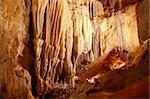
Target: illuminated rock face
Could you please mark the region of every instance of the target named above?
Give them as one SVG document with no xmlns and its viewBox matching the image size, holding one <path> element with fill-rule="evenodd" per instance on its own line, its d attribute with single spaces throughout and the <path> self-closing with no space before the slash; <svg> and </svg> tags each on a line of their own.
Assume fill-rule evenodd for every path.
<svg viewBox="0 0 150 99">
<path fill-rule="evenodd" d="M 88 10 L 90 22 L 88 23 L 92 25 L 92 27 L 87 29 L 92 33 L 86 32 L 86 35 L 91 34 L 92 34 L 92 40 L 90 39 L 87 41 L 90 43 L 87 43 L 90 49 L 87 51 L 82 51 L 78 49 L 82 48 L 80 49 L 84 50 L 85 46 L 83 46 L 81 42 L 78 43 L 74 42 L 74 46 L 75 46 L 79 45 L 80 47 L 79 48 L 73 47 L 76 48 L 73 52 L 75 53 L 77 61 L 76 66 L 77 64 L 77 71 L 78 73 L 82 73 L 82 69 L 80 72 L 80 67 L 84 66 L 92 62 L 98 58 L 98 57 L 103 55 L 104 54 L 109 52 L 113 49 L 117 47 L 121 50 L 125 50 L 129 52 L 129 53 L 133 53 L 136 51 L 140 44 L 139 41 L 138 33 L 137 18 L 136 10 L 137 4 L 129 5 L 127 1 L 125 4 L 129 6 L 127 6 L 123 6 L 122 2 L 120 2 L 116 0 L 108 2 L 103 0 L 101 1 L 93 0 L 89 1 L 87 0 L 82 2 L 75 1 L 77 2 L 73 4 L 69 3 L 70 7 L 71 6 L 75 5 L 75 11 L 73 9 L 73 13 L 78 11 L 78 9 L 83 9 Z M 78 24 L 79 23 L 74 23 L 77 21 L 74 21 L 77 17 L 77 15 L 75 14 L 73 14 L 71 15 L 76 17 L 75 19 L 73 17 L 73 22 L 74 24 Z M 81 22 L 80 25 L 78 25 L 79 30 L 82 24 L 82 21 L 79 22 Z M 82 38 L 82 35 L 78 37 L 78 39 Z M 76 30 L 74 30 L 74 35 L 76 34 Z M 90 48 L 91 44 L 93 46 Z M 87 12 L 85 11 L 84 11 L 85 13 Z M 76 41 L 76 39 L 73 40 Z"/>
<path fill-rule="evenodd" d="M 92 0 L 90 1 L 81 1 L 75 0 L 71 2 L 71 1 L 61 0 L 54 0 L 50 1 L 48 0 L 35 2 L 37 1 L 32 0 L 32 12 L 33 16 L 34 36 L 34 47 L 36 56 L 35 63 L 35 67 L 37 82 L 37 92 L 41 95 L 46 87 L 53 89 L 53 85 L 54 87 L 56 83 L 64 82 L 62 83 L 68 83 L 68 85 L 73 86 L 75 82 L 71 80 L 76 73 L 76 68 L 78 72 L 78 70 L 81 66 L 80 65 L 84 66 L 96 60 L 100 56 L 111 51 L 113 49 L 117 47 L 121 50 L 125 50 L 130 53 L 135 52 L 139 45 L 138 30 L 137 26 L 136 13 L 136 4 L 125 7 L 122 6 L 122 2 L 116 1 L 112 2 L 112 1 L 109 2 Z"/>
<path fill-rule="evenodd" d="M 100 42 L 101 54 L 108 52 L 114 48 L 114 47 L 118 47 L 123 50 L 124 49 L 128 51 L 129 52 L 134 52 L 139 46 L 138 32 L 136 16 L 136 5 L 131 5 L 133 6 L 127 7 L 124 10 L 124 12 L 119 11 L 115 13 L 114 14 L 114 15 L 107 18 L 104 18 L 100 24 L 101 31 L 100 32 Z"/>
<path fill-rule="evenodd" d="M 139 42 L 137 22 L 136 15 L 136 7 L 137 5 L 133 3 L 132 5 L 128 4 L 127 6 L 123 6 L 122 2 L 119 2 L 119 0 L 32 0 L 30 3 L 30 0 L 14 0 L 11 2 L 8 0 L 0 0 L 0 40 L 1 44 L 0 49 L 0 76 L 0 84 L 2 88 L 0 86 L 0 92 L 5 86 L 7 90 L 3 93 L 7 93 L 9 97 L 23 97 L 32 98 L 31 85 L 31 77 L 35 70 L 35 74 L 36 84 L 33 80 L 36 86 L 36 94 L 41 95 L 46 94 L 48 90 L 52 90 L 60 84 L 64 85 L 63 87 L 67 85 L 73 87 L 74 85 L 74 81 L 73 77 L 78 74 L 82 73 L 82 67 L 93 62 L 99 57 L 117 47 L 121 50 L 125 50 L 131 53 L 135 52 L 139 46 Z"/>
<path fill-rule="evenodd" d="M 66 81 L 68 84 L 68 78 L 71 78 L 71 72 L 73 68 L 72 62 L 71 59 L 72 52 L 73 38 L 73 29 L 72 24 L 71 17 L 67 3 L 65 0 L 54 0 L 48 1 L 50 0 L 42 1 L 32 0 L 32 5 L 33 3 L 32 9 L 33 13 L 34 36 L 34 47 L 36 56 L 35 63 L 35 67 L 37 82 L 37 91 L 39 95 L 42 95 L 44 90 L 46 87 L 50 87 L 52 90 L 55 83 L 58 82 L 59 78 L 57 78 L 57 73 L 56 69 L 59 68 L 59 73 L 62 74 L 64 69 L 64 73 L 66 72 L 67 77 L 62 78 L 67 80 Z"/>
</svg>

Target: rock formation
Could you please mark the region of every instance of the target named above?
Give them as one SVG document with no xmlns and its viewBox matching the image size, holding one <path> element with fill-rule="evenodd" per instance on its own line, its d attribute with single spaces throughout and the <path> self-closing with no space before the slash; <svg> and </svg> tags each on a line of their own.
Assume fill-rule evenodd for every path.
<svg viewBox="0 0 150 99">
<path fill-rule="evenodd" d="M 134 69 L 130 71 L 129 68 L 140 65 L 142 59 L 147 52 L 148 46 L 148 40 L 144 44 L 143 41 L 149 38 L 147 34 L 148 32 L 146 27 L 148 25 L 144 18 L 149 16 L 145 14 L 140 14 L 147 11 L 140 5 L 148 6 L 146 4 L 149 0 L 76 0 L 0 0 L 0 44 L 1 42 L 0 50 L 0 98 L 17 98 L 22 99 L 26 98 L 28 99 L 54 97 L 59 98 L 74 97 L 83 92 L 88 92 L 101 84 L 101 86 L 103 91 L 108 88 L 105 82 L 95 81 L 95 79 L 104 78 L 106 77 L 106 82 L 113 77 L 118 77 L 118 74 L 113 72 L 117 70 L 121 71 L 124 70 L 129 73 L 135 71 L 136 74 L 138 70 Z M 89 82 L 95 84 L 87 88 L 79 89 L 82 84 L 89 85 Z M 124 78 L 128 81 L 124 75 L 127 75 L 122 72 L 120 79 Z M 118 86 L 122 86 L 121 79 Z M 111 73 L 116 75 L 110 77 Z M 135 75 L 131 76 L 136 79 Z M 143 75 L 148 73 L 141 72 L 143 73 Z M 59 96 L 56 95 L 60 92 Z"/>
<path fill-rule="evenodd" d="M 0 40 L 1 44 L 0 49 L 1 49 L 0 54 L 0 90 L 1 96 L 9 99 L 10 98 L 29 98 L 29 99 L 33 98 L 32 92 L 31 81 L 31 76 L 29 73 L 29 69 L 31 69 L 32 59 L 32 57 L 30 53 L 29 44 L 29 20 L 30 6 L 30 1 L 28 0 L 24 1 L 19 0 L 15 0 L 12 2 L 9 1 L 11 0 L 0 1 L 0 2 Z"/>
</svg>

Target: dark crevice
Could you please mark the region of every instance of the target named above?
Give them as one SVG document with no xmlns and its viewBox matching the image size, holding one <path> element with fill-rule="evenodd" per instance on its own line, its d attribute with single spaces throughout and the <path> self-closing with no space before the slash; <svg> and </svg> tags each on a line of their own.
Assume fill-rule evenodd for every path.
<svg viewBox="0 0 150 99">
<path fill-rule="evenodd" d="M 28 31 L 29 35 L 29 45 L 30 53 L 33 58 L 33 60 L 35 60 L 35 55 L 34 48 L 33 45 L 34 47 L 33 40 L 34 36 L 33 32 L 34 34 L 33 29 L 33 20 L 31 8 L 30 6 L 29 20 L 29 33 Z M 35 97 L 36 95 L 36 81 L 37 83 L 35 76 L 36 78 L 35 74 L 34 65 L 34 61 L 33 61 L 31 65 L 31 70 L 30 68 L 29 72 L 31 76 L 31 79 L 32 93 Z M 32 4 L 31 5 L 32 7 Z"/>
<path fill-rule="evenodd" d="M 93 12 L 94 10 L 94 6 L 92 1 L 92 21 L 93 20 L 94 14 L 96 12 Z"/>
<path fill-rule="evenodd" d="M 41 64 L 42 62 L 41 67 L 42 65 L 41 69 L 40 74 L 42 77 L 43 78 L 45 78 L 47 70 L 46 72 L 44 69 L 46 64 L 45 63 L 46 59 L 45 61 L 45 55 L 46 43 L 45 44 L 46 36 L 46 10 L 44 14 L 44 19 L 43 28 L 42 39 L 44 42 L 42 46 L 41 59 Z"/>
</svg>

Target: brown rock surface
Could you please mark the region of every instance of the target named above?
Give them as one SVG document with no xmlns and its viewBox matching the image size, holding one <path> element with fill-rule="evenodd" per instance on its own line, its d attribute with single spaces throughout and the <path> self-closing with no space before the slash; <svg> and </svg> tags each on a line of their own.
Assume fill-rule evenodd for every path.
<svg viewBox="0 0 150 99">
<path fill-rule="evenodd" d="M 68 97 L 66 96 L 74 92 L 73 88 L 76 88 L 75 75 L 83 77 L 83 82 L 93 76 L 100 72 L 94 68 L 98 68 L 100 71 L 104 68 L 104 73 L 115 69 L 119 69 L 127 65 L 130 60 L 129 56 L 133 57 L 135 65 L 140 64 L 142 59 L 141 56 L 144 55 L 143 50 L 145 51 L 141 45 L 143 41 L 149 38 L 148 32 L 148 0 L 78 0 L 0 0 L 0 63 L 0 98 L 14 98 L 25 99 L 23 98 L 31 99 L 37 97 L 43 98 L 50 94 L 55 97 L 59 92 L 61 98 Z M 92 71 L 96 70 L 96 72 L 86 72 L 90 69 Z M 141 52 L 138 56 L 134 56 Z M 140 46 L 141 49 L 137 50 Z M 113 77 L 118 77 L 114 75 Z M 62 95 L 66 93 L 67 95 Z"/>
<path fill-rule="evenodd" d="M 143 0 L 138 6 L 137 10 L 138 20 L 138 26 L 139 28 L 138 29 L 139 35 L 142 41 L 143 41 L 149 38 L 149 23 L 150 23 L 149 19 L 148 15 L 149 17 L 149 11 L 150 13 L 149 8 L 149 0 Z"/>
<path fill-rule="evenodd" d="M 29 70 L 31 66 L 31 60 L 32 56 L 31 55 L 30 57 L 28 44 L 29 40 L 29 30 L 28 32 L 29 24 L 29 19 L 30 5 L 30 1 L 28 0 L 22 0 L 24 1 L 19 0 L 15 0 L 12 2 L 9 0 L 0 0 L 0 44 L 1 42 L 0 50 L 1 48 L 0 55 L 0 96 L 5 98 L 7 99 L 25 98 L 32 99 L 33 97 L 32 93 L 31 80 L 31 76 L 27 70 Z"/>
</svg>

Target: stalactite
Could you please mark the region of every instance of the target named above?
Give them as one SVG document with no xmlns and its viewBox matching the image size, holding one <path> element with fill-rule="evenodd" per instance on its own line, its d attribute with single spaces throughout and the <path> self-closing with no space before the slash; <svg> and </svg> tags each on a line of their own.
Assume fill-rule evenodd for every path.
<svg viewBox="0 0 150 99">
<path fill-rule="evenodd" d="M 138 33 L 137 16 L 137 11 L 138 3 L 142 0 L 0 0 L 0 39 L 1 43 L 0 50 L 0 98 L 23 98 L 34 99 L 34 96 L 38 98 L 47 98 L 47 96 L 59 98 L 65 98 L 71 95 L 88 92 L 88 90 L 93 89 L 97 86 L 104 88 L 100 90 L 109 89 L 106 81 L 112 80 L 112 85 L 119 84 L 117 88 L 121 86 L 122 82 L 113 84 L 113 83 L 117 81 L 112 79 L 118 77 L 118 75 L 111 75 L 109 78 L 108 75 L 118 72 L 127 71 L 140 63 L 148 48 L 148 40 L 140 45 Z M 97 81 L 102 77 L 103 81 Z M 81 82 L 83 86 L 80 85 Z M 111 87 L 111 83 L 109 83 Z"/>
<path fill-rule="evenodd" d="M 34 45 L 36 56 L 35 63 L 35 67 L 37 82 L 37 92 L 41 95 L 45 87 L 51 88 L 52 90 L 56 83 L 68 83 L 70 86 L 71 82 L 74 87 L 74 81 L 72 81 L 75 75 L 77 70 L 83 65 L 84 67 L 84 61 L 90 61 L 88 64 L 106 53 L 110 52 L 114 48 L 118 47 L 120 51 L 125 49 L 130 52 L 134 52 L 139 45 L 138 39 L 135 40 L 135 44 L 133 46 L 129 44 L 128 38 L 124 38 L 126 33 L 127 36 L 133 35 L 129 32 L 128 28 L 123 28 L 127 26 L 128 19 L 126 15 L 128 13 L 128 9 L 126 9 L 122 6 L 122 1 L 114 0 L 116 1 L 110 0 L 106 1 L 86 0 L 81 2 L 77 1 L 72 1 L 73 3 L 68 4 L 66 0 L 48 1 L 49 0 L 44 1 L 40 1 L 36 2 L 34 0 L 32 1 L 33 5 L 32 8 L 34 28 L 35 39 Z M 136 33 L 137 33 L 135 28 L 134 34 L 135 38 L 138 38 Z M 133 25 L 136 29 L 136 21 L 135 19 Z M 125 12 L 121 11 L 125 9 Z M 96 10 L 100 10 L 97 13 Z M 135 15 L 135 11 L 133 8 L 134 13 Z M 84 56 L 84 59 L 81 57 Z M 99 47 L 97 51 L 97 47 Z M 135 6 L 137 5 L 132 5 Z"/>
<path fill-rule="evenodd" d="M 33 21 L 35 28 L 34 27 L 35 39 L 35 44 L 34 42 L 36 54 L 35 69 L 38 83 L 37 87 L 37 91 L 40 95 L 43 93 L 44 87 L 49 87 L 53 89 L 53 87 L 57 81 L 54 80 L 57 79 L 67 79 L 62 83 L 67 83 L 71 86 L 72 73 L 73 68 L 71 58 L 73 37 L 71 16 L 69 10 L 66 0 L 51 0 L 53 1 L 46 0 L 44 3 L 39 0 L 37 5 L 34 4 L 32 8 L 34 12 L 33 11 L 34 23 Z M 64 75 L 64 78 L 59 78 L 59 75 Z M 58 76 L 57 74 L 57 70 L 61 72 Z M 62 73 L 66 73 L 66 77 L 64 74 Z M 31 1 L 34 3 L 34 0 Z"/>
</svg>

